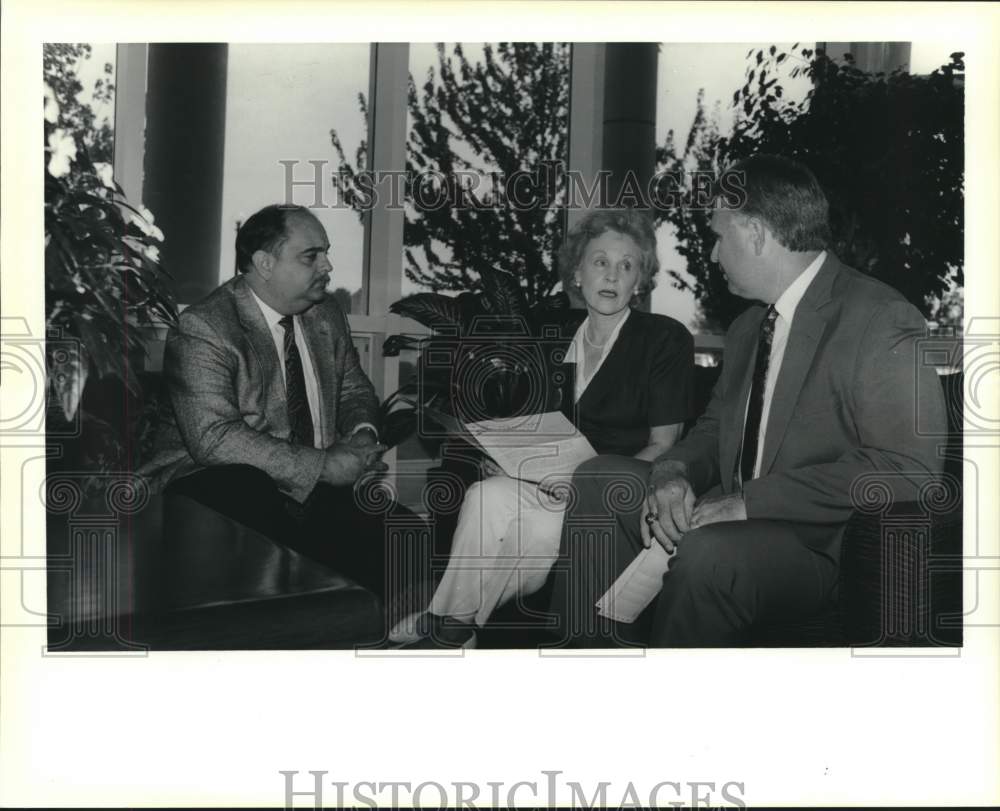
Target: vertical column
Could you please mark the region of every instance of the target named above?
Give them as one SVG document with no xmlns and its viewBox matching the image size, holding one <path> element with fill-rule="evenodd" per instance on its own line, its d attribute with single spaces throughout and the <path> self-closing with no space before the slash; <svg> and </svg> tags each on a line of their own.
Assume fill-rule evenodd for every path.
<svg viewBox="0 0 1000 811">
<path fill-rule="evenodd" d="M 842 60 L 844 54 L 848 53 L 853 57 L 855 66 L 864 71 L 874 73 L 888 73 L 899 68 L 909 70 L 911 42 L 817 42 L 816 47 L 825 50 L 828 56 L 836 61 Z"/>
<path fill-rule="evenodd" d="M 863 70 L 874 73 L 881 72 L 889 73 L 897 69 L 909 70 L 911 42 L 870 42 L 858 43 L 851 43 L 850 53 L 854 56 L 856 66 Z"/>
<path fill-rule="evenodd" d="M 145 135 L 145 101 L 147 72 L 148 44 L 118 44 L 116 51 L 114 144 L 114 177 L 122 187 L 129 201 L 134 204 L 142 200 L 144 139 Z"/>
<path fill-rule="evenodd" d="M 407 92 L 409 73 L 409 44 L 380 43 L 372 46 L 369 93 L 370 104 L 369 129 L 369 165 L 382 172 L 403 172 L 406 167 L 405 146 L 406 142 Z M 389 304 L 399 299 L 402 293 L 402 274 L 404 213 L 401 206 L 391 207 L 393 180 L 388 179 L 379 186 L 378 201 L 367 216 L 364 261 L 368 276 L 368 313 L 379 316 L 387 312 Z M 394 182 L 402 189 L 398 179 Z"/>
<path fill-rule="evenodd" d="M 380 396 L 386 396 L 398 387 L 399 357 L 383 357 L 381 346 L 387 334 L 401 330 L 401 319 L 388 314 L 389 305 L 402 297 L 402 276 L 404 213 L 400 203 L 403 198 L 401 177 L 406 167 L 407 92 L 409 75 L 409 45 L 405 43 L 377 43 L 371 47 L 369 86 L 369 101 L 368 166 L 389 175 L 377 187 L 377 203 L 365 216 L 364 271 L 367 275 L 367 323 L 375 326 L 371 334 L 371 378 Z M 394 447 L 383 458 L 397 477 L 396 452 Z M 363 320 L 352 315 L 349 320 L 355 330 Z"/>
<path fill-rule="evenodd" d="M 612 202 L 617 198 L 629 173 L 633 173 L 643 191 L 655 170 L 655 133 L 658 43 L 608 43 L 605 47 L 605 78 L 603 110 L 603 167 L 611 172 L 609 191 Z"/>
<path fill-rule="evenodd" d="M 227 46 L 214 44 L 150 44 L 148 55 L 148 71 L 143 199 L 166 236 L 162 254 L 165 268 L 173 275 L 178 303 L 187 304 L 197 301 L 218 285 L 218 268 L 225 131 Z"/>
<path fill-rule="evenodd" d="M 596 182 L 602 166 L 603 150 L 604 97 L 605 71 L 605 43 L 573 43 L 571 54 L 571 78 L 568 153 L 568 169 L 570 173 L 571 195 L 566 224 L 567 232 L 584 216 L 586 195 Z M 573 178 L 579 178 L 579 184 Z"/>
<path fill-rule="evenodd" d="M 609 202 L 620 200 L 624 204 L 642 206 L 651 179 L 655 171 L 655 137 L 658 43 L 610 43 L 606 45 L 603 134 L 603 166 L 610 174 L 608 185 Z M 646 296 L 636 307 L 649 311 L 650 297 Z"/>
</svg>

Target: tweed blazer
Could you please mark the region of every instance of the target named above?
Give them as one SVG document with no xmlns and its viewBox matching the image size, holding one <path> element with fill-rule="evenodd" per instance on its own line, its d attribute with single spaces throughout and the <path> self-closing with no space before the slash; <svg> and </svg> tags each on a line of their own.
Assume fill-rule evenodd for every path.
<svg viewBox="0 0 1000 811">
<path fill-rule="evenodd" d="M 945 401 L 933 366 L 922 362 L 919 343 L 926 331 L 925 319 L 897 291 L 846 266 L 830 252 L 796 309 L 771 404 L 762 453 L 760 476 L 741 485 L 748 517 L 837 526 L 848 519 L 857 502 L 856 484 L 876 475 L 896 500 L 916 500 L 919 489 L 943 469 L 937 443 L 946 433 Z M 699 495 L 713 489 L 729 494 L 740 487 L 735 474 L 760 325 L 767 309 L 759 304 L 750 307 L 732 325 L 726 337 L 723 368 L 709 405 L 691 432 L 664 456 L 686 463 L 691 484 Z"/>
<path fill-rule="evenodd" d="M 155 491 L 176 478 L 210 465 L 250 464 L 269 474 L 283 492 L 302 503 L 318 482 L 324 463 L 324 450 L 290 443 L 286 392 L 278 352 L 266 321 L 242 274 L 220 286 L 200 302 L 185 309 L 167 340 L 164 358 L 164 377 L 172 413 L 161 430 L 154 459 L 137 472 L 148 477 Z M 331 295 L 301 314 L 301 326 L 318 380 L 321 446 L 327 448 L 362 422 L 378 425 L 378 400 L 372 385 L 361 367 L 344 313 Z"/>
</svg>

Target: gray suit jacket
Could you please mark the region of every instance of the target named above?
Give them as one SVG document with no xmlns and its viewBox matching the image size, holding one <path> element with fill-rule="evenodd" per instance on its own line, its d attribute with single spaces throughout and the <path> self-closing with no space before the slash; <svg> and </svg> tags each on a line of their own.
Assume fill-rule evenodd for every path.
<svg viewBox="0 0 1000 811">
<path fill-rule="evenodd" d="M 896 501 L 917 499 L 918 490 L 943 469 L 937 446 L 947 427 L 943 393 L 934 368 L 922 362 L 918 345 L 927 328 L 921 314 L 895 290 L 842 264 L 831 252 L 796 309 L 773 397 L 762 454 L 760 477 L 744 483 L 743 492 L 748 518 L 765 518 L 813 524 L 839 524 L 848 520 L 857 500 L 856 486 L 876 476 Z M 713 488 L 732 493 L 759 328 L 766 311 L 763 306 L 752 306 L 733 323 L 726 338 L 723 370 L 704 415 L 689 434 L 664 456 L 687 463 L 692 486 L 700 494 Z"/>
<path fill-rule="evenodd" d="M 155 457 L 137 472 L 148 477 L 153 489 L 209 465 L 248 464 L 267 472 L 286 494 L 302 503 L 317 484 L 324 462 L 323 450 L 288 443 L 289 429 L 285 388 L 278 353 L 267 324 L 242 274 L 219 287 L 200 302 L 185 309 L 167 340 L 164 359 L 164 376 L 174 418 L 161 428 Z M 322 447 L 327 447 L 365 421 L 377 425 L 379 404 L 373 386 L 361 368 L 345 316 L 331 295 L 300 316 L 307 346 L 318 380 Z"/>
</svg>

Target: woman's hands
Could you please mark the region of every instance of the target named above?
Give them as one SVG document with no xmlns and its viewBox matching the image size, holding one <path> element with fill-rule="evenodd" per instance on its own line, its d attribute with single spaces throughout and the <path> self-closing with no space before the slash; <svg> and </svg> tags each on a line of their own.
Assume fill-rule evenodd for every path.
<svg viewBox="0 0 1000 811">
<path fill-rule="evenodd" d="M 506 475 L 502 468 L 489 456 L 484 456 L 480 463 L 480 467 L 481 477 L 485 479 L 490 477 Z"/>
</svg>

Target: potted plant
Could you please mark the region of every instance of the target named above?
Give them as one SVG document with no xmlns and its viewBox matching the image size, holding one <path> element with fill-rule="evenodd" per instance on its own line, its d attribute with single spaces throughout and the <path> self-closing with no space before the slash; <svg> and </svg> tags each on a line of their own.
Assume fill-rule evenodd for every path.
<svg viewBox="0 0 1000 811">
<path fill-rule="evenodd" d="M 568 296 L 560 291 L 531 307 L 512 273 L 493 268 L 481 272 L 481 290 L 452 297 L 437 293 L 418 293 L 391 304 L 390 311 L 418 322 L 433 331 L 430 336 L 392 335 L 383 344 L 383 356 L 398 356 L 402 350 L 418 351 L 417 375 L 384 401 L 382 408 L 387 444 L 393 446 L 417 432 L 424 440 L 442 436 L 441 432 L 424 430 L 429 426 L 447 427 L 436 421 L 435 415 L 444 414 L 464 422 L 542 412 L 559 407 L 562 390 L 557 365 L 565 348 L 564 326 L 572 320 Z"/>
<path fill-rule="evenodd" d="M 45 107 L 45 196 L 44 200 L 48 418 L 51 432 L 54 421 L 80 425 L 80 442 L 63 454 L 63 463 L 90 470 L 130 469 L 133 465 L 131 442 L 141 438 L 149 420 L 144 420 L 139 375 L 146 352 L 146 342 L 152 328 L 176 321 L 176 309 L 167 274 L 160 263 L 159 246 L 164 237 L 147 209 L 130 204 L 120 186 L 114 181 L 110 164 L 92 161 L 80 133 L 62 119 L 54 92 L 46 84 Z M 109 408 L 108 390 L 93 398 L 85 393 L 108 384 L 120 402 Z"/>
</svg>

